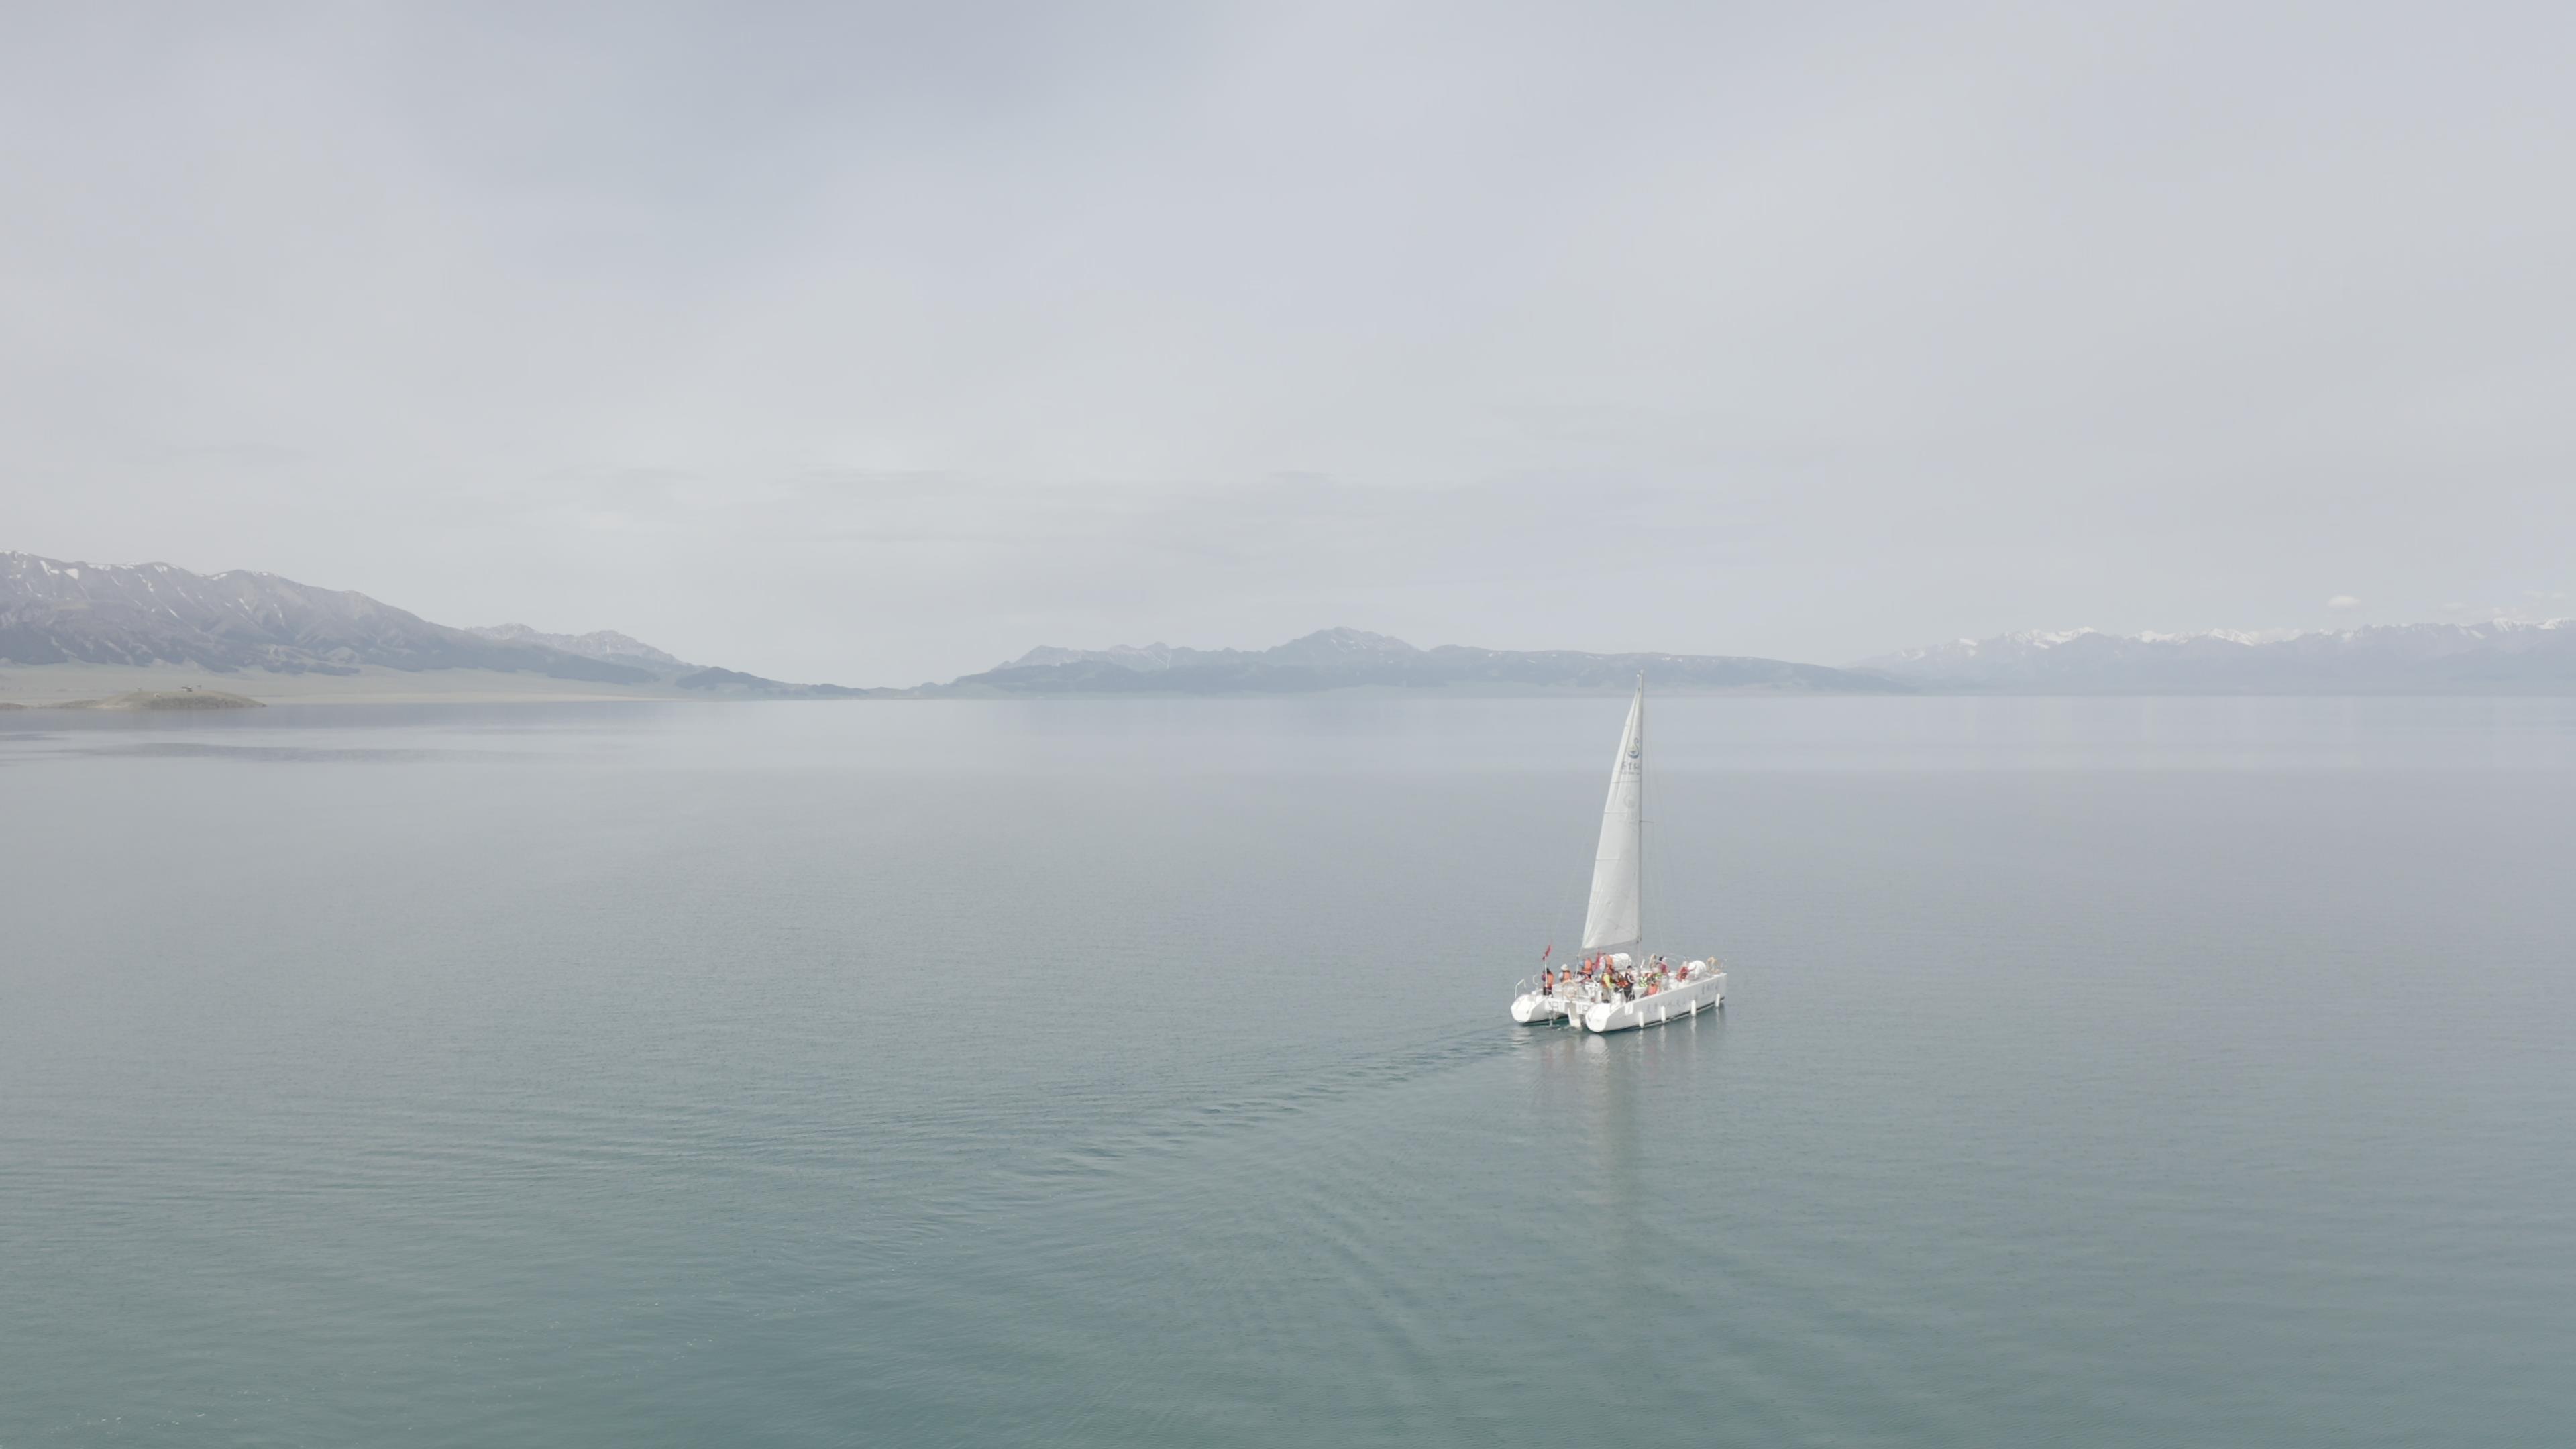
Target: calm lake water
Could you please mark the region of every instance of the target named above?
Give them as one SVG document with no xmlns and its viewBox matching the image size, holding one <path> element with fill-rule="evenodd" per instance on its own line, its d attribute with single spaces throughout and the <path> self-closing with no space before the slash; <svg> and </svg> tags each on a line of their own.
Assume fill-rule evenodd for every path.
<svg viewBox="0 0 2576 1449">
<path fill-rule="evenodd" d="M 1650 706 L 1649 947 L 1729 960 L 1725 1015 L 1616 1039 L 1507 1025 L 1510 981 L 1573 944 L 1621 701 L 1309 700 L 278 709 L 202 719 L 0 715 L 0 1445 L 1680 1445 L 2365 1445 L 2566 1443 L 2576 1396 L 2576 701 L 1702 699 Z"/>
</svg>

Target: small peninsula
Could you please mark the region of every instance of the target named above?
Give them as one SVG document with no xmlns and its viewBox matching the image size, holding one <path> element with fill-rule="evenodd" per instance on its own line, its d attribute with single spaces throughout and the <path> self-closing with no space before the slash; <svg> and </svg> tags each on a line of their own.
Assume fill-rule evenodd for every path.
<svg viewBox="0 0 2576 1449">
<path fill-rule="evenodd" d="M 188 711 L 223 710 L 266 707 L 261 701 L 229 692 L 199 689 L 135 690 L 103 698 L 68 701 L 46 707 L 70 710 L 129 711 Z"/>
</svg>

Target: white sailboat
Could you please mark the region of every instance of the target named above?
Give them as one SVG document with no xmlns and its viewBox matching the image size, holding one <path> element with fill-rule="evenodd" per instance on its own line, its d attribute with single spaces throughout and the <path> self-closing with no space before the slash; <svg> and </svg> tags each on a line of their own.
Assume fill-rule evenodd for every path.
<svg viewBox="0 0 2576 1449">
<path fill-rule="evenodd" d="M 1722 1006 L 1726 976 L 1715 958 L 1675 964 L 1657 955 L 1641 963 L 1636 949 L 1642 940 L 1644 737 L 1644 691 L 1642 674 L 1614 760 L 1592 878 L 1579 962 L 1520 983 L 1510 1009 L 1513 1020 L 1527 1025 L 1561 1020 L 1597 1034 L 1657 1025 Z"/>
</svg>

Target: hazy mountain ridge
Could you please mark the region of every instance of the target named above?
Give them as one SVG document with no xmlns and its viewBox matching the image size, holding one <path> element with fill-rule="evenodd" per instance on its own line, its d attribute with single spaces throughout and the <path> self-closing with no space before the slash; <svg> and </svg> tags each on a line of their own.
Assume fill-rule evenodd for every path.
<svg viewBox="0 0 2576 1449">
<path fill-rule="evenodd" d="M 2090 629 L 2020 633 L 1909 649 L 1841 669 L 1758 657 L 1497 650 L 1449 644 L 1424 650 L 1396 637 L 1350 628 L 1325 629 L 1263 650 L 1196 649 L 1159 643 L 1085 650 L 1042 645 L 997 668 L 906 689 L 792 683 L 690 663 L 615 630 L 553 635 L 518 623 L 462 629 L 432 623 L 357 592 L 316 588 L 248 569 L 203 576 L 168 564 L 97 565 L 0 552 L 0 663 L 185 667 L 344 676 L 366 669 L 496 671 L 702 697 L 835 699 L 1165 694 L 1260 695 L 1355 689 L 1519 693 L 1623 691 L 1642 673 L 1656 690 L 1825 694 L 1912 693 L 2244 694 L 2576 692 L 2576 620 L 2380 625 L 2341 631 L 2250 631 L 2117 635 Z"/>
<path fill-rule="evenodd" d="M 1159 644 L 1082 651 L 1045 645 L 1004 666 L 920 691 L 938 694 L 1180 693 L 1185 694 L 1301 693 L 1344 688 L 1462 689 L 1595 691 L 1628 688 L 1643 671 L 1651 687 L 1686 690 L 1836 693 L 1911 692 L 1913 686 L 1880 675 L 1762 658 L 1654 653 L 1598 654 L 1575 651 L 1508 651 L 1449 645 L 1424 650 L 1398 638 L 1350 628 L 1333 627 L 1263 650 L 1196 650 Z"/>
<path fill-rule="evenodd" d="M 1176 661 L 1186 663 L 1212 662 L 1241 658 L 1242 650 L 1203 651 L 1169 646 L 1158 642 L 1147 646 L 1118 646 L 1097 650 L 1080 650 L 1041 645 L 1014 660 L 1006 661 L 987 673 L 1024 668 L 1043 668 L 1077 664 L 1104 664 L 1146 673 L 1170 668 Z"/>
<path fill-rule="evenodd" d="M 236 570 L 205 576 L 164 563 L 97 565 L 0 552 L 0 661 L 29 665 L 75 662 L 130 665 L 175 664 L 226 672 L 250 669 L 289 673 L 353 673 L 366 664 L 405 670 L 483 669 L 607 683 L 650 682 L 656 672 L 536 644 L 501 641 L 433 623 L 355 592 L 314 588 L 270 573 Z"/>
<path fill-rule="evenodd" d="M 500 642 L 532 644 L 606 662 L 626 663 L 661 672 L 689 672 L 703 668 L 615 630 L 597 630 L 578 635 L 548 633 L 517 622 L 488 626 L 467 626 L 468 633 Z"/>
<path fill-rule="evenodd" d="M 2403 693 L 2558 692 L 2576 689 L 2576 620 L 2497 621 L 2377 625 L 2339 631 L 2206 631 L 2201 633 L 2117 635 L 2090 629 L 2020 633 L 1920 647 L 1870 659 L 1856 666 L 1932 689 L 1989 692 L 2146 693 Z"/>
<path fill-rule="evenodd" d="M 829 684 L 804 684 L 779 681 L 734 670 L 709 667 L 676 678 L 672 682 L 677 688 L 725 697 L 779 699 L 848 699 L 878 697 L 903 697 L 915 692 L 888 688 L 858 688 Z"/>
</svg>

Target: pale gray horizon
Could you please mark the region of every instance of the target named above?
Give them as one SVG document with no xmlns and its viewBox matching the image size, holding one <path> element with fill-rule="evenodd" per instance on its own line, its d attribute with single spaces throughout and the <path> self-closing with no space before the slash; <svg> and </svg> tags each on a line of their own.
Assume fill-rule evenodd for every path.
<svg viewBox="0 0 2576 1449">
<path fill-rule="evenodd" d="M 2576 10 L 2526 6 L 1788 7 L 19 6 L 0 18 L 1 546 L 56 557 L 262 570 L 371 595 L 444 623 L 622 630 L 682 656 L 784 678 L 879 684 L 950 678 L 1042 644 L 1258 647 L 1339 623 L 1433 644 L 1758 655 L 1823 663 L 2018 629 L 2288 628 L 2570 612 L 2576 374 Z"/>
</svg>

